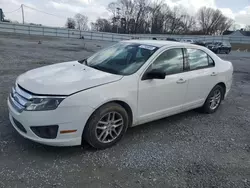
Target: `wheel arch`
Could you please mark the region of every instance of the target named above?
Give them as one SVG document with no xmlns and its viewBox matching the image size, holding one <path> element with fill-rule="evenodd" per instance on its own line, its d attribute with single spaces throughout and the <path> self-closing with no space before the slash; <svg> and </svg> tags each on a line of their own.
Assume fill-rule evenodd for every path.
<svg viewBox="0 0 250 188">
<path fill-rule="evenodd" d="M 133 122 L 133 112 L 131 108 L 126 102 L 119 100 L 113 100 L 115 101 L 110 101 L 116 103 L 120 105 L 125 109 L 128 114 L 129 118 L 129 127 L 132 126 Z"/>
<path fill-rule="evenodd" d="M 223 92 L 223 98 L 221 99 L 224 99 L 226 92 L 226 86 L 224 82 L 220 82 L 217 84 L 215 84 L 221 86 L 223 89 L 224 94 Z"/>
<path fill-rule="evenodd" d="M 114 103 L 118 104 L 123 107 L 126 111 L 128 115 L 129 119 L 129 126 L 130 128 L 133 124 L 134 116 L 133 118 L 133 113 L 132 109 L 129 104 L 121 100 L 113 100 L 105 102 L 96 108 L 95 109 L 91 114 L 88 119 L 87 121 L 87 123 L 95 111 L 105 105 L 110 103 Z"/>
</svg>

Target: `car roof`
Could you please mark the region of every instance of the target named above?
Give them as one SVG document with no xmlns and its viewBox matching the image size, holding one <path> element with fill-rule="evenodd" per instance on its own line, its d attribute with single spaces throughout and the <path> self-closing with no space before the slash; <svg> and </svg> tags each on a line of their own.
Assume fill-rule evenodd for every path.
<svg viewBox="0 0 250 188">
<path fill-rule="evenodd" d="M 196 45 L 185 43 L 172 41 L 168 41 L 158 40 L 160 41 L 154 40 L 126 40 L 121 42 L 133 43 L 145 45 L 149 45 L 161 48 L 161 47 L 165 46 L 163 47 L 178 46 L 184 46 L 186 47 L 191 46 L 189 47 L 193 46 L 197 46 Z"/>
</svg>

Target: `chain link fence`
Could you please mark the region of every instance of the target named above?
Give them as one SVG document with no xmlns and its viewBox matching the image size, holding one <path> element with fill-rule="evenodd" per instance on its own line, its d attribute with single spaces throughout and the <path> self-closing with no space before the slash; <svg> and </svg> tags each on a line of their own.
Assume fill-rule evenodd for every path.
<svg viewBox="0 0 250 188">
<path fill-rule="evenodd" d="M 229 35 L 216 36 L 200 35 L 172 35 L 158 34 L 160 35 L 154 34 L 120 34 L 103 32 L 89 31 L 82 31 L 74 29 L 60 28 L 49 27 L 32 25 L 20 24 L 16 24 L 10 23 L 0 22 L 0 32 L 10 33 L 23 34 L 31 35 L 50 36 L 56 37 L 77 38 L 81 38 L 93 40 L 118 41 L 122 40 L 135 39 L 152 39 L 154 38 L 158 40 L 165 40 L 168 38 L 174 38 L 178 40 L 190 40 L 213 41 L 228 41 L 233 44 L 250 44 L 250 37 L 245 36 Z"/>
</svg>

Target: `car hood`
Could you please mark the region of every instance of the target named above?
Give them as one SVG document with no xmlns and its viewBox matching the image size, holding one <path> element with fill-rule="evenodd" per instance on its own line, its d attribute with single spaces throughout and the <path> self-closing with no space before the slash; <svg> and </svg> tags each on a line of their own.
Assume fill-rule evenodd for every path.
<svg viewBox="0 0 250 188">
<path fill-rule="evenodd" d="M 69 95 L 76 92 L 109 83 L 114 82 L 119 80 L 124 76 L 112 74 L 100 71 L 95 69 L 79 63 L 75 61 L 70 62 L 60 63 L 39 68 L 31 70 L 21 75 L 17 79 L 17 84 L 26 90 L 32 92 L 30 93 L 45 95 Z"/>
</svg>

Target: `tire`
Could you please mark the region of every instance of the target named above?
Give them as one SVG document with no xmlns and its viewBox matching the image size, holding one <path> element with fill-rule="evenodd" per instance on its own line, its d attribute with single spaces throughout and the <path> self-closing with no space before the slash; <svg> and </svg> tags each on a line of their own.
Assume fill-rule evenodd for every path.
<svg viewBox="0 0 250 188">
<path fill-rule="evenodd" d="M 227 49 L 226 54 L 229 54 L 230 52 L 230 50 L 228 50 Z"/>
<path fill-rule="evenodd" d="M 127 113 L 125 109 L 120 105 L 116 103 L 109 103 L 104 105 L 99 108 L 92 114 L 85 127 L 83 133 L 83 139 L 89 143 L 92 146 L 97 149 L 104 149 L 112 146 L 122 139 L 121 138 L 125 135 L 125 134 L 127 130 L 129 122 L 129 118 Z M 118 120 L 114 121 L 110 119 L 116 119 Z M 115 139 L 111 137 L 114 137 L 117 136 Z M 123 119 L 121 120 L 119 122 L 119 119 Z M 117 127 L 115 129 L 115 126 L 119 126 Z M 114 122 L 116 122 L 117 121 L 116 125 Z"/>
<path fill-rule="evenodd" d="M 207 113 L 210 114 L 216 112 L 220 105 L 222 100 L 223 100 L 224 93 L 224 89 L 219 85 L 216 85 L 211 91 L 208 96 L 204 104 L 201 108 L 201 110 L 203 113 Z M 216 95 L 214 94 L 217 94 L 220 93 L 220 97 L 218 101 L 216 102 L 216 106 L 213 106 L 211 100 L 213 99 L 211 99 L 212 97 L 217 98 L 215 97 Z"/>
</svg>

